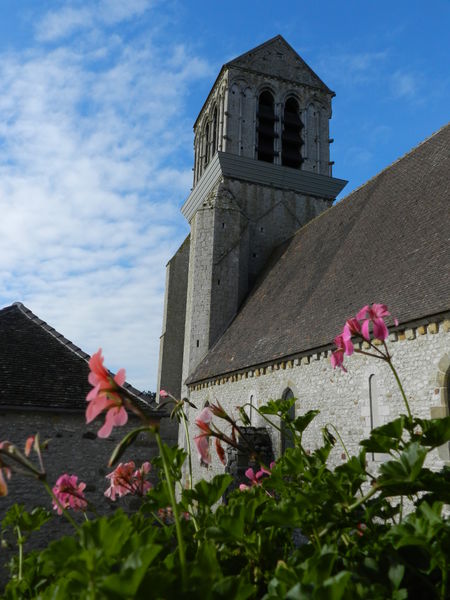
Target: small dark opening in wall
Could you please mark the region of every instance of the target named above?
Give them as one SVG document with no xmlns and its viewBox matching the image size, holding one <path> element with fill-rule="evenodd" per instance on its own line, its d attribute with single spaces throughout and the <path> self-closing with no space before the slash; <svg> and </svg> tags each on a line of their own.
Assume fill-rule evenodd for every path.
<svg viewBox="0 0 450 600">
<path fill-rule="evenodd" d="M 220 279 L 217 280 L 218 285 L 220 285 Z"/>
<path fill-rule="evenodd" d="M 225 227 L 225 223 L 223 221 L 222 225 L 222 229 L 226 228 Z"/>
<path fill-rule="evenodd" d="M 256 253 L 253 253 L 252 256 L 254 258 L 256 258 L 257 254 L 256 256 Z"/>
<path fill-rule="evenodd" d="M 196 346 L 199 347 L 199 340 L 196 341 Z"/>
<path fill-rule="evenodd" d="M 260 227 L 260 232 L 264 232 L 264 227 Z"/>
</svg>

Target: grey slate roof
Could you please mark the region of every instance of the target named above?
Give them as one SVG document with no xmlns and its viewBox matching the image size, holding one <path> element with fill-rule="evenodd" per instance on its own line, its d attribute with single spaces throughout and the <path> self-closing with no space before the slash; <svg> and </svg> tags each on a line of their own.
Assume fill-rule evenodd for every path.
<svg viewBox="0 0 450 600">
<path fill-rule="evenodd" d="M 192 383 L 273 361 L 279 358 L 298 355 L 330 344 L 341 329 L 345 321 L 364 305 L 373 302 L 385 303 L 402 324 L 450 311 L 450 125 L 447 125 L 414 149 L 298 231 L 290 240 L 277 250 L 232 323 L 187 381 Z"/>
<path fill-rule="evenodd" d="M 19 301 L 0 310 L 0 407 L 42 408 L 60 410 L 86 410 L 86 396 L 91 387 L 88 381 L 89 368 L 88 363 L 90 356 L 34 314 Z M 128 390 L 136 396 L 143 404 L 148 405 L 145 397 L 141 392 L 129 384 L 125 384 Z"/>
<path fill-rule="evenodd" d="M 333 95 L 334 93 L 307 64 L 289 43 L 281 35 L 277 35 L 272 38 L 231 60 L 224 65 L 226 67 L 236 67 L 254 71 L 260 73 L 265 73 L 271 76 L 277 76 L 282 78 L 286 70 L 285 62 L 287 57 L 297 68 L 296 78 L 302 83 L 320 88 Z M 271 60 L 269 66 L 264 54 L 272 50 L 274 51 L 271 55 Z M 288 79 L 292 80 L 292 75 L 289 71 Z"/>
</svg>

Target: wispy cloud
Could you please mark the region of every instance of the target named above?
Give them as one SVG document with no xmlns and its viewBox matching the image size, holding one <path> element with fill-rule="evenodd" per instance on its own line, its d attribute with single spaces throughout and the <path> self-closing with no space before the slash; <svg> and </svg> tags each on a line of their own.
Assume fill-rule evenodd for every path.
<svg viewBox="0 0 450 600">
<path fill-rule="evenodd" d="M 404 98 L 411 99 L 415 97 L 419 86 L 417 78 L 413 74 L 398 70 L 392 74 L 391 79 L 391 87 L 394 97 L 399 98 Z"/>
<path fill-rule="evenodd" d="M 129 0 L 125 2 L 121 0 L 102 0 L 90 3 L 73 3 L 48 12 L 38 22 L 36 28 L 36 36 L 39 41 L 55 41 L 70 35 L 80 30 L 113 25 L 125 20 L 129 20 L 146 12 L 155 3 L 148 0 Z"/>
<path fill-rule="evenodd" d="M 389 54 L 387 50 L 372 52 L 336 52 L 324 54 L 319 62 L 319 72 L 324 79 L 331 81 L 335 85 L 358 85 L 372 81 L 379 76 L 380 71 L 384 66 Z"/>
<path fill-rule="evenodd" d="M 18 299 L 90 353 L 102 345 L 110 368 L 129 367 L 129 379 L 140 388 L 154 387 L 161 319 L 165 264 L 184 235 L 176 218 L 179 206 L 191 186 L 191 120 L 186 116 L 185 98 L 190 86 L 210 75 L 210 66 L 187 47 L 160 45 L 153 31 L 147 30 L 130 45 L 114 30 L 106 30 L 101 24 L 113 24 L 149 9 L 150 3 L 138 0 L 122 3 L 105 0 L 85 7 L 71 4 L 46 15 L 37 26 L 39 40 L 62 40 L 49 49 L 45 45 L 1 56 L 0 65 L 0 299 L 3 306 Z M 97 35 L 80 52 L 80 40 L 88 27 Z M 61 41 L 70 33 L 71 41 Z"/>
</svg>

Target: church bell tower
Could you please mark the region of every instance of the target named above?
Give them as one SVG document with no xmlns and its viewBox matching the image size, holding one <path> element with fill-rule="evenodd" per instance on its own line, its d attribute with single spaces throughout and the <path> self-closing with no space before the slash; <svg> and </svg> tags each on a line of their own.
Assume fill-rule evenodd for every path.
<svg viewBox="0 0 450 600">
<path fill-rule="evenodd" d="M 177 397 L 188 395 L 186 382 L 233 319 L 266 264 L 273 250 L 330 205 L 347 182 L 332 177 L 330 154 L 329 120 L 331 116 L 331 102 L 334 94 L 280 35 L 223 65 L 194 125 L 194 164 L 193 189 L 180 210 L 190 224 L 191 234 L 168 265 L 164 322 L 161 343 L 158 389 L 165 388 Z"/>
</svg>

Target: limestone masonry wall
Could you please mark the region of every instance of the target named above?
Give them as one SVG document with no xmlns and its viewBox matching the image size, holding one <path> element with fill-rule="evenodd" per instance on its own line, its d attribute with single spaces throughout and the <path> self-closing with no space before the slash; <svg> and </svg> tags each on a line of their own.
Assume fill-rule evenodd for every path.
<svg viewBox="0 0 450 600">
<path fill-rule="evenodd" d="M 208 383 L 199 384 L 191 388 L 190 398 L 199 410 L 208 402 L 220 402 L 225 409 L 237 416 L 236 407 L 250 402 L 259 407 L 270 399 L 280 398 L 288 387 L 297 399 L 295 405 L 296 415 L 302 414 L 312 409 L 319 409 L 320 413 L 305 432 L 304 443 L 306 448 L 315 449 L 321 442 L 321 428 L 330 422 L 337 428 L 351 453 L 358 453 L 358 441 L 370 433 L 372 419 L 373 427 L 378 426 L 406 412 L 395 381 L 388 366 L 381 361 L 356 353 L 345 361 L 349 373 L 331 369 L 328 351 L 290 360 L 281 361 L 262 368 L 252 368 L 246 372 L 220 378 Z M 390 335 L 388 343 L 410 404 L 413 414 L 422 418 L 438 418 L 448 414 L 448 384 L 450 368 L 450 320 L 444 320 Z M 208 478 L 225 470 L 223 466 L 214 455 L 210 468 L 201 467 L 198 460 L 194 460 L 195 478 Z M 445 446 L 434 453 L 430 462 L 432 468 L 440 468 L 444 463 L 449 464 L 449 451 Z M 342 460 L 342 449 L 338 442 L 331 456 L 332 464 L 339 464 Z M 281 442 L 276 430 L 271 432 L 275 454 L 279 455 Z M 252 425 L 259 427 L 265 424 L 261 417 L 253 410 Z M 196 434 L 196 429 L 193 425 L 197 410 L 190 409 L 191 436 Z M 375 463 L 383 460 L 383 456 L 374 455 Z M 370 404 L 372 398 L 372 416 Z"/>
</svg>

